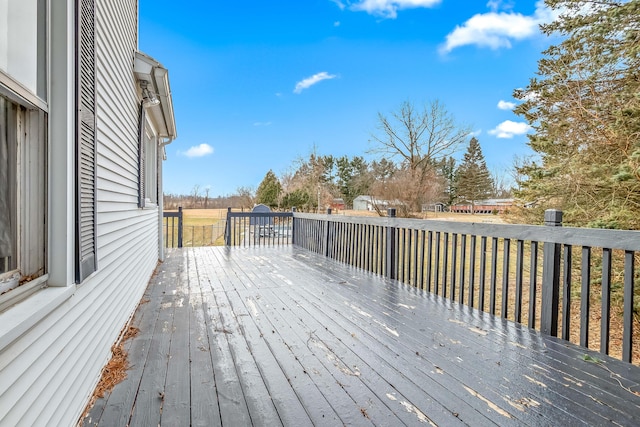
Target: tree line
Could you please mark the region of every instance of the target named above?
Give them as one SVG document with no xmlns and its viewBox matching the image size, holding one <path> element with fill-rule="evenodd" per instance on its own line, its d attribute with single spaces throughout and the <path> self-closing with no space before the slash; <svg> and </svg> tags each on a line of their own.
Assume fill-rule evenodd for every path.
<svg viewBox="0 0 640 427">
<path fill-rule="evenodd" d="M 505 182 L 494 178 L 488 171 L 478 138 L 470 137 L 462 162 L 458 165 L 452 154 L 454 149 L 464 141 L 462 137 L 455 144 L 444 133 L 440 136 L 442 143 L 434 143 L 435 138 L 415 129 L 404 129 L 406 134 L 415 136 L 409 149 L 400 148 L 401 141 L 397 141 L 394 155 L 389 147 L 376 146 L 375 150 L 382 149 L 388 152 L 383 158 L 369 161 L 362 156 L 346 156 L 320 155 L 315 150 L 306 158 L 297 159 L 292 170 L 278 177 L 272 170 L 268 171 L 256 191 L 255 201 L 277 209 L 290 209 L 294 207 L 303 211 L 318 211 L 335 204 L 335 199 L 341 199 L 346 208 L 351 208 L 356 197 L 364 195 L 371 196 L 375 206 L 375 200 L 385 200 L 384 207 L 396 207 L 399 216 L 408 217 L 435 203 L 441 203 L 448 206 L 460 202 L 473 204 L 489 197 L 506 197 L 510 195 L 508 188 L 498 187 L 496 183 Z M 402 105 L 398 115 L 405 118 L 405 126 L 410 126 L 419 118 L 420 122 L 434 122 L 427 116 L 436 110 L 424 110 L 416 115 L 413 105 L 407 102 Z M 436 101 L 437 114 L 445 114 L 442 105 Z M 389 130 L 387 117 L 381 116 L 383 127 Z M 376 206 L 381 212 L 383 206 Z"/>
</svg>

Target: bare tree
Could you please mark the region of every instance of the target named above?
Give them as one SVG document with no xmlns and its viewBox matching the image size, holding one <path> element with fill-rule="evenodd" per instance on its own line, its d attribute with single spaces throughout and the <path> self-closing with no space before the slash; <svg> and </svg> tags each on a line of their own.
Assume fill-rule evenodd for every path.
<svg viewBox="0 0 640 427">
<path fill-rule="evenodd" d="M 208 203 L 210 190 L 210 186 L 206 186 L 204 190 L 204 209 L 207 209 L 208 207 Z"/>
<path fill-rule="evenodd" d="M 513 182 L 510 178 L 510 171 L 505 169 L 495 169 L 491 171 L 491 175 L 493 184 L 493 192 L 492 196 L 496 198 L 508 198 L 512 197 L 512 190 Z"/>
<path fill-rule="evenodd" d="M 243 207 L 249 208 L 253 207 L 254 203 L 254 197 L 255 191 L 250 187 L 241 186 L 236 189 L 236 195 L 238 198 L 239 204 Z"/>
<path fill-rule="evenodd" d="M 198 202 L 200 195 L 200 186 L 199 184 L 195 184 L 192 190 L 192 208 L 194 208 L 194 209 L 198 207 Z"/>
<path fill-rule="evenodd" d="M 426 105 L 421 111 L 417 111 L 414 105 L 409 101 L 403 102 L 398 111 L 391 113 L 390 118 L 378 112 L 378 132 L 371 135 L 370 143 L 373 145 L 369 152 L 395 159 L 406 165 L 412 171 L 427 167 L 431 163 L 454 153 L 470 134 L 472 129 L 468 126 L 458 124 L 453 117 L 439 101 L 435 100 Z"/>
<path fill-rule="evenodd" d="M 425 170 L 426 177 L 416 177 L 417 172 L 406 169 L 396 171 L 389 179 L 376 181 L 372 186 L 372 191 L 379 200 L 374 202 L 374 208 L 379 215 L 383 215 L 383 211 L 388 207 L 396 208 L 398 217 L 411 217 L 414 212 L 418 212 L 422 210 L 422 204 L 431 201 L 436 200 L 441 196 L 444 186 L 444 179 L 431 168 Z M 381 207 L 378 203 L 385 204 Z"/>
<path fill-rule="evenodd" d="M 378 154 L 389 159 L 398 161 L 401 172 L 394 179 L 397 190 L 396 194 L 407 208 L 414 211 L 420 211 L 423 204 L 434 201 L 442 190 L 442 183 L 435 179 L 436 162 L 456 152 L 472 131 L 468 125 L 460 125 L 438 100 L 429 103 L 420 111 L 409 101 L 403 102 L 398 110 L 394 112 L 388 117 L 379 112 L 378 131 L 371 136 L 369 153 Z"/>
</svg>

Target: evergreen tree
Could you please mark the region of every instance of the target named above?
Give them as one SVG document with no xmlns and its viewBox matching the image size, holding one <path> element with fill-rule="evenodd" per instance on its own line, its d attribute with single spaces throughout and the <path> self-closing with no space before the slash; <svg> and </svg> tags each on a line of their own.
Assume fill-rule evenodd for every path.
<svg viewBox="0 0 640 427">
<path fill-rule="evenodd" d="M 353 201 L 357 196 L 369 194 L 372 179 L 368 164 L 364 158 L 360 156 L 354 156 L 351 160 L 346 156 L 336 159 L 337 175 L 337 186 L 341 195 L 347 206 L 352 206 Z"/>
<path fill-rule="evenodd" d="M 292 192 L 288 193 L 283 197 L 281 207 L 284 209 L 289 210 L 294 207 L 301 211 L 310 210 L 311 203 L 312 199 L 307 191 L 299 189 Z"/>
<path fill-rule="evenodd" d="M 449 207 L 455 202 L 456 198 L 456 161 L 452 156 L 447 156 L 436 163 L 436 168 L 439 174 L 444 180 L 443 184 L 444 188 L 443 195 L 443 200 Z"/>
<path fill-rule="evenodd" d="M 279 204 L 279 198 L 282 188 L 278 179 L 272 170 L 269 170 L 260 184 L 256 192 L 256 203 L 267 205 L 271 208 L 277 208 Z"/>
<path fill-rule="evenodd" d="M 613 228 L 640 228 L 640 21 L 640 1 L 601 0 L 597 1 L 571 0 L 547 0 L 546 5 L 562 13 L 555 21 L 541 27 L 545 34 L 559 36 L 561 41 L 547 49 L 538 64 L 538 77 L 531 79 L 526 89 L 516 91 L 515 96 L 524 101 L 515 111 L 526 119 L 536 132 L 529 137 L 529 145 L 538 154 L 534 159 L 516 167 L 518 177 L 516 197 L 530 206 L 521 210 L 522 221 L 541 221 L 543 209 L 560 208 L 565 212 L 564 221 L 569 224 Z"/>
<path fill-rule="evenodd" d="M 472 137 L 470 141 L 462 162 L 456 172 L 456 191 L 458 199 L 471 204 L 473 213 L 476 202 L 480 200 L 485 199 L 491 195 L 493 187 L 492 179 L 488 169 L 477 138 Z"/>
</svg>

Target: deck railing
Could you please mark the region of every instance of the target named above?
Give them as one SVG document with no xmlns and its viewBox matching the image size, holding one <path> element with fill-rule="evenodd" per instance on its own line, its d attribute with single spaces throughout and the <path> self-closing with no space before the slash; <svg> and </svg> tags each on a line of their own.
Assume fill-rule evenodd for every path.
<svg viewBox="0 0 640 427">
<path fill-rule="evenodd" d="M 275 246 L 292 244 L 293 240 L 293 212 L 233 212 L 228 208 L 225 233 L 225 246 Z"/>
<path fill-rule="evenodd" d="M 627 362 L 638 362 L 640 356 L 637 344 L 633 339 L 639 304 L 634 303 L 636 274 L 640 248 L 640 232 L 561 227 L 561 211 L 550 210 L 545 213 L 545 226 L 469 223 L 395 218 L 395 211 L 391 209 L 387 218 L 355 217 L 294 213 L 293 238 L 296 245 L 348 264 L 394 279 L 468 306 L 524 324 L 548 334 L 618 357 Z"/>
<path fill-rule="evenodd" d="M 176 247 L 181 248 L 183 247 L 183 214 L 182 207 L 179 207 L 177 212 L 163 212 L 163 228 L 164 246 L 168 248 L 172 248 Z"/>
<path fill-rule="evenodd" d="M 208 216 L 205 218 L 185 218 L 183 208 L 178 206 L 178 211 L 163 212 L 163 239 L 165 248 L 174 248 L 224 245 L 224 235 L 226 228 L 226 217 L 226 213 L 221 213 L 221 216 L 216 218 Z"/>
</svg>

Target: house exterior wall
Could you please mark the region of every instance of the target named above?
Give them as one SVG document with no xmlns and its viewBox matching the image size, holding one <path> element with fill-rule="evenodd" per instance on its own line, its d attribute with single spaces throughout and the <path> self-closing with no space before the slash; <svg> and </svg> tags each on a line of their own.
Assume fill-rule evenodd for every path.
<svg viewBox="0 0 640 427">
<path fill-rule="evenodd" d="M 35 425 L 75 425 L 96 385 L 103 367 L 111 355 L 110 349 L 135 309 L 155 268 L 159 255 L 159 208 L 138 209 L 137 140 L 138 100 L 132 67 L 134 53 L 137 48 L 137 0 L 96 0 L 97 207 L 97 271 L 81 284 L 73 284 L 73 246 L 69 234 L 72 226 L 74 174 L 57 169 L 72 164 L 74 146 L 71 139 L 64 140 L 55 130 L 69 124 L 69 117 L 73 117 L 73 92 L 69 89 L 52 88 L 51 103 L 65 105 L 66 111 L 51 112 L 49 198 L 60 203 L 50 203 L 50 287 L 38 292 L 0 316 L 10 320 L 20 312 L 28 311 L 26 318 L 38 318 L 23 328 L 18 336 L 7 338 L 0 350 L 0 426 Z M 58 28 L 53 28 L 54 38 L 73 41 L 73 0 L 55 1 Z M 74 57 L 57 57 L 51 70 L 70 69 Z M 74 80 L 67 75 L 56 77 L 70 85 Z M 66 50 L 66 55 L 73 55 L 73 47 Z"/>
</svg>

